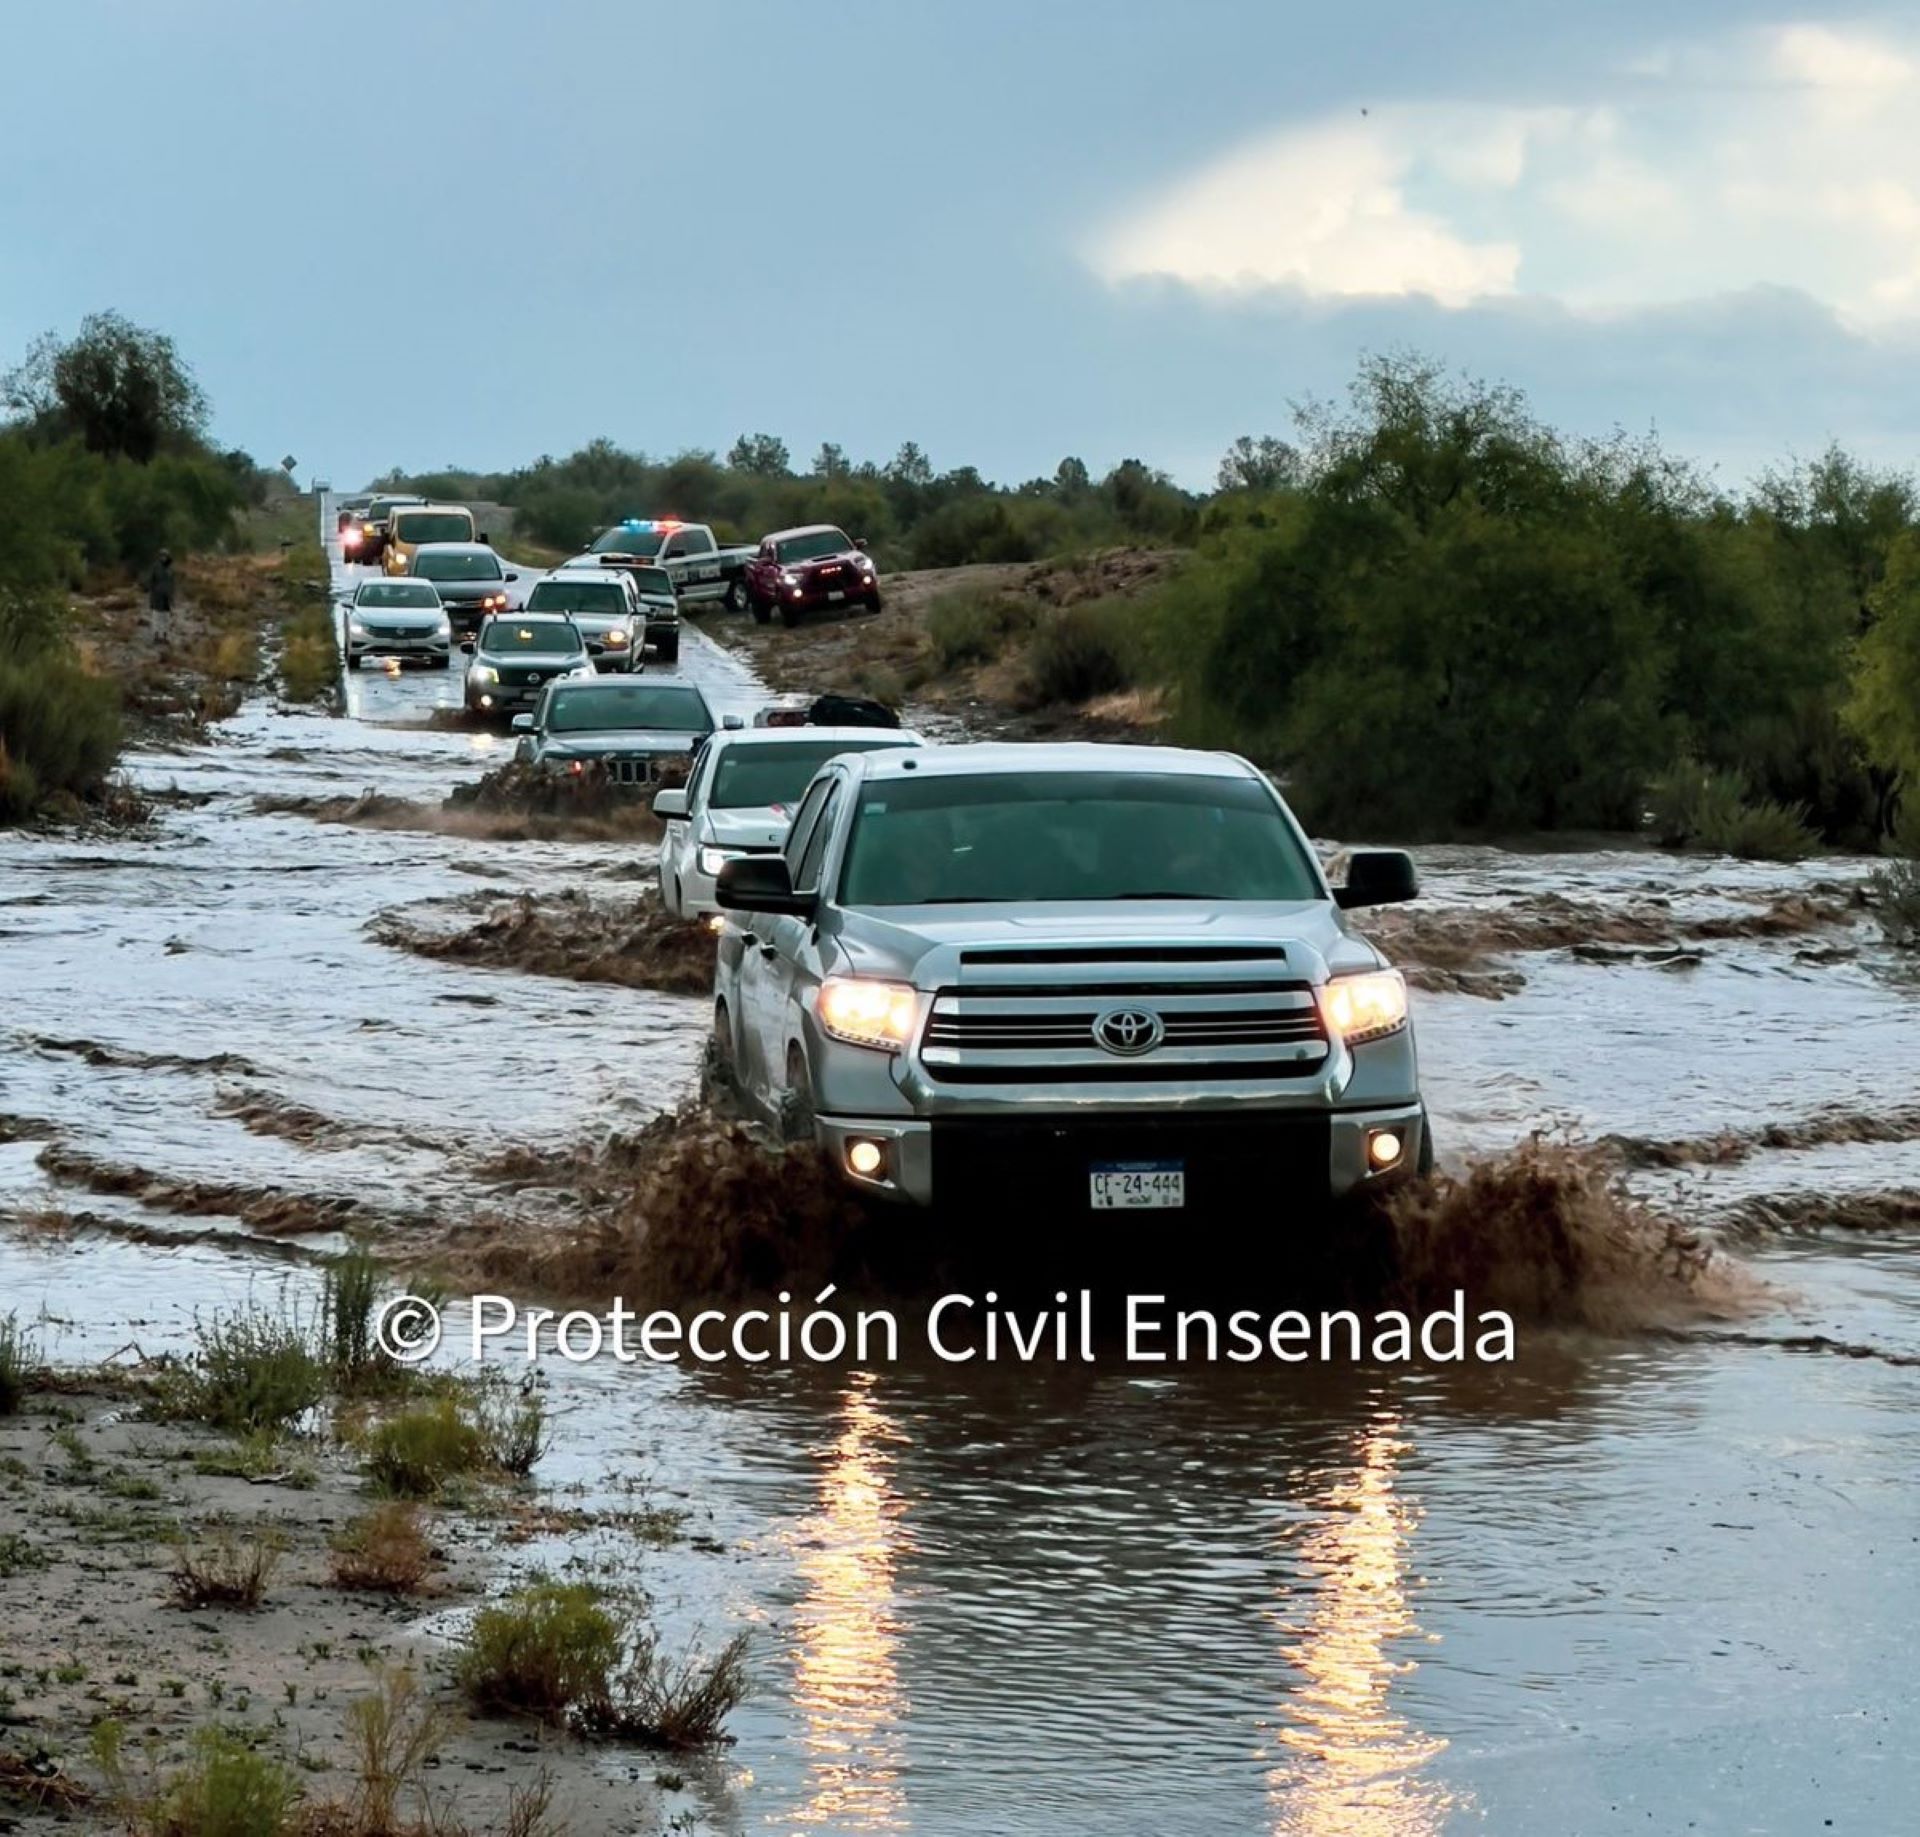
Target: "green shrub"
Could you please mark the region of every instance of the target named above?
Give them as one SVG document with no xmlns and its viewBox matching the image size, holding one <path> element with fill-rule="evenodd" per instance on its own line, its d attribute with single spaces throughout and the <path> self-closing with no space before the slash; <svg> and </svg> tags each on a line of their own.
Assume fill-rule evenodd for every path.
<svg viewBox="0 0 1920 1837">
<path fill-rule="evenodd" d="M 1021 699 L 1028 708 L 1080 703 L 1132 686 L 1135 673 L 1124 642 L 1119 613 L 1113 608 L 1091 603 L 1058 610 L 1036 628 L 1024 652 Z"/>
<path fill-rule="evenodd" d="M 1751 797 L 1744 782 L 1734 775 L 1681 764 L 1654 782 L 1649 799 L 1651 825 L 1658 840 L 1669 847 L 1692 847 L 1749 859 L 1796 860 L 1812 852 L 1819 841 L 1809 826 L 1804 808 Z"/>
<path fill-rule="evenodd" d="M 504 1601 L 478 1610 L 457 1661 L 456 1674 L 465 1693 L 482 1709 L 533 1713 L 554 1722 L 573 1712 L 601 1715 L 613 1699 L 615 1677 L 628 1644 L 625 1622 L 591 1585 L 542 1582 L 519 1590 Z"/>
<path fill-rule="evenodd" d="M 1888 943 L 1903 951 L 1920 951 L 1920 860 L 1904 857 L 1878 869 L 1869 877 L 1868 891 L 1875 917 Z"/>
<path fill-rule="evenodd" d="M 482 1435 L 488 1463 L 502 1473 L 518 1477 L 528 1476 L 547 1448 L 545 1407 L 540 1393 L 529 1384 L 515 1387 L 489 1375 L 482 1383 L 474 1404 L 476 1420 Z"/>
<path fill-rule="evenodd" d="M 1031 629 L 1038 614 L 1033 602 L 1018 596 L 961 588 L 938 596 L 930 606 L 927 623 L 928 636 L 939 667 L 949 670 L 970 663 L 987 662 L 1002 654 L 1016 636 Z"/>
<path fill-rule="evenodd" d="M 327 699 L 337 690 L 341 662 L 330 583 L 330 564 L 316 537 L 289 549 L 279 569 L 281 597 L 287 609 L 281 628 L 280 673 L 282 688 L 288 700 L 303 703 Z"/>
<path fill-rule="evenodd" d="M 116 761 L 121 743 L 120 695 L 113 683 L 89 675 L 70 657 L 55 655 L 24 662 L 0 654 L 0 822 L 16 821 L 32 814 L 47 797 L 60 793 L 84 797 L 97 791 Z"/>
<path fill-rule="evenodd" d="M 93 1759 L 105 1782 L 109 1798 L 127 1829 L 144 1837 L 290 1837 L 301 1791 L 291 1771 L 225 1729 L 210 1728 L 195 1733 L 190 1761 L 169 1778 L 148 1789 L 135 1787 L 124 1758 L 122 1725 L 109 1719 L 95 1725 L 91 1738 Z"/>
<path fill-rule="evenodd" d="M 296 1321 L 256 1309 L 197 1323 L 197 1348 L 188 1362 L 162 1382 L 154 1403 L 158 1413 L 176 1420 L 197 1420 L 238 1435 L 289 1427 L 324 1400 L 328 1391 L 328 1372 L 315 1353 L 310 1337 Z"/>
<path fill-rule="evenodd" d="M 325 1276 L 321 1309 L 322 1355 L 336 1381 L 350 1390 L 388 1381 L 399 1368 L 381 1345 L 375 1331 L 384 1280 L 378 1260 L 358 1246 L 330 1264 Z"/>
<path fill-rule="evenodd" d="M 674 1660 L 664 1657 L 653 1642 L 644 1643 L 620 1680 L 613 1718 L 605 1731 L 669 1748 L 690 1748 L 720 1740 L 725 1719 L 749 1694 L 745 1662 L 749 1636 L 742 1632 L 729 1641 L 713 1659 L 704 1661 L 691 1651 Z"/>
<path fill-rule="evenodd" d="M 493 1463 L 487 1433 L 461 1399 L 448 1394 L 403 1410 L 377 1423 L 364 1440 L 364 1454 L 369 1475 L 380 1489 L 397 1498 L 428 1498 L 438 1494 L 451 1480 L 488 1469 Z"/>
<path fill-rule="evenodd" d="M 26 1393 L 29 1373 L 28 1336 L 19 1328 L 16 1315 L 10 1313 L 0 1319 L 0 1417 L 17 1412 Z"/>
</svg>

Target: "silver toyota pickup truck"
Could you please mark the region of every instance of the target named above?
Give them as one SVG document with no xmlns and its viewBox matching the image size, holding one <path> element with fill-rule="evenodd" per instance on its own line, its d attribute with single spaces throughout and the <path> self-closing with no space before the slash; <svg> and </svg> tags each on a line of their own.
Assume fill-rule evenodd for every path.
<svg viewBox="0 0 1920 1837">
<path fill-rule="evenodd" d="M 1071 744 L 959 746 L 843 754 L 821 768 L 798 807 L 783 852 L 728 861 L 715 888 L 723 912 L 715 985 L 715 1049 L 723 1077 L 792 1139 L 816 1138 L 849 1182 L 876 1197 L 920 1205 L 995 1205 L 1014 1195 L 1067 1211 L 1203 1208 L 1348 1192 L 1431 1164 L 1405 980 L 1345 924 L 1346 909 L 1412 898 L 1418 889 L 1409 857 L 1389 850 L 1351 855 L 1345 885 L 1331 888 L 1303 831 L 1265 776 L 1239 757 L 1166 748 Z"/>
</svg>

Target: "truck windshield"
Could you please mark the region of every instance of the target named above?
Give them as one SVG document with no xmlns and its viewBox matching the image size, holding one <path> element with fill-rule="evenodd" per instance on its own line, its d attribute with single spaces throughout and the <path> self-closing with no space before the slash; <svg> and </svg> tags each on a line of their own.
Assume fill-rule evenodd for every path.
<svg viewBox="0 0 1920 1837">
<path fill-rule="evenodd" d="M 618 617 L 627 610 L 622 588 L 612 582 L 563 582 L 549 579 L 536 585 L 528 595 L 526 610 L 550 613 L 585 613 Z"/>
<path fill-rule="evenodd" d="M 416 512 L 396 511 L 392 521 L 393 532 L 399 541 L 413 545 L 436 542 L 472 541 L 474 533 L 471 517 L 465 512 Z"/>
<path fill-rule="evenodd" d="M 708 803 L 716 809 L 753 808 L 797 803 L 821 765 L 838 754 L 875 750 L 894 743 L 877 737 L 870 741 L 827 740 L 729 746 L 721 754 Z"/>
<path fill-rule="evenodd" d="M 840 530 L 833 529 L 809 533 L 781 541 L 776 545 L 777 559 L 784 564 L 852 551 L 855 546 Z"/>
<path fill-rule="evenodd" d="M 643 567 L 632 570 L 632 577 L 639 591 L 644 595 L 657 598 L 672 599 L 677 598 L 671 575 L 664 568 L 652 567 Z"/>
<path fill-rule="evenodd" d="M 657 688 L 627 686 L 551 691 L 544 724 L 552 732 L 656 729 L 702 735 L 712 730 L 712 718 L 702 696 L 693 688 L 662 686 Z"/>
<path fill-rule="evenodd" d="M 665 540 L 665 532 L 658 527 L 640 524 L 622 524 L 606 530 L 590 544 L 589 553 L 657 554 Z"/>
<path fill-rule="evenodd" d="M 1021 776 L 931 777 L 867 785 L 862 791 L 841 886 L 841 903 L 852 907 L 950 903 L 1174 899 L 1294 901 L 1323 897 L 1309 858 L 1261 784 L 1241 778 L 1131 772 L 1039 773 Z"/>
<path fill-rule="evenodd" d="M 499 580 L 504 576 L 498 557 L 490 552 L 463 551 L 450 553 L 420 553 L 415 556 L 412 571 L 421 579 L 454 581 Z"/>
<path fill-rule="evenodd" d="M 525 622 L 494 620 L 489 623 L 478 648 L 493 653 L 523 652 L 568 654 L 581 651 L 584 647 L 577 629 L 571 622 L 557 620 L 529 621 Z"/>
</svg>

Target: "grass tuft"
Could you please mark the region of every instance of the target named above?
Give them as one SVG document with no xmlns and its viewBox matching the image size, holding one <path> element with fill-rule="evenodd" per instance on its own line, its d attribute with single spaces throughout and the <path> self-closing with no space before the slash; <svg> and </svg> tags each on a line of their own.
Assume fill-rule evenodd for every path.
<svg viewBox="0 0 1920 1837">
<path fill-rule="evenodd" d="M 352 1521 L 334 1542 L 331 1572 L 334 1583 L 343 1589 L 408 1596 L 420 1590 L 433 1568 L 433 1554 L 418 1505 L 405 1501 L 391 1501 Z"/>
<path fill-rule="evenodd" d="M 10 1313 L 0 1319 L 0 1417 L 17 1413 L 27 1392 L 31 1370 L 28 1333 L 19 1327 L 16 1314 Z"/>
<path fill-rule="evenodd" d="M 170 1580 L 175 1605 L 191 1609 L 212 1606 L 234 1606 L 250 1612 L 260 1607 L 285 1548 L 281 1541 L 271 1536 L 239 1536 L 231 1526 L 215 1525 L 196 1541 L 184 1541 L 177 1552 Z"/>
</svg>

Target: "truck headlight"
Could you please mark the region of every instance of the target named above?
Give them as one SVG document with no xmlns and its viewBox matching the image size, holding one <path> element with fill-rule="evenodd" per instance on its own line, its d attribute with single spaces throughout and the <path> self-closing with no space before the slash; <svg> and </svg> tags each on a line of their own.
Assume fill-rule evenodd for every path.
<svg viewBox="0 0 1920 1837">
<path fill-rule="evenodd" d="M 471 668 L 470 673 L 476 681 L 484 683 L 497 683 L 499 679 L 498 670 L 490 666 L 476 665 Z"/>
<path fill-rule="evenodd" d="M 1329 1033 L 1351 1045 L 1390 1034 L 1405 1026 L 1409 1012 L 1405 980 L 1399 970 L 1384 970 L 1334 978 L 1320 992 L 1321 1012 Z"/>
<path fill-rule="evenodd" d="M 782 570 L 779 576 L 780 584 L 790 588 L 799 584 L 799 577 L 790 570 Z"/>
<path fill-rule="evenodd" d="M 704 846 L 699 850 L 698 859 L 699 870 L 705 875 L 716 877 L 727 861 L 737 858 L 739 851 L 729 850 L 713 846 Z"/>
<path fill-rule="evenodd" d="M 907 985 L 871 979 L 834 977 L 826 980 L 820 990 L 816 1012 L 829 1035 L 849 1043 L 893 1051 L 908 1044 L 912 1036 L 918 1005 L 916 990 Z"/>
</svg>

